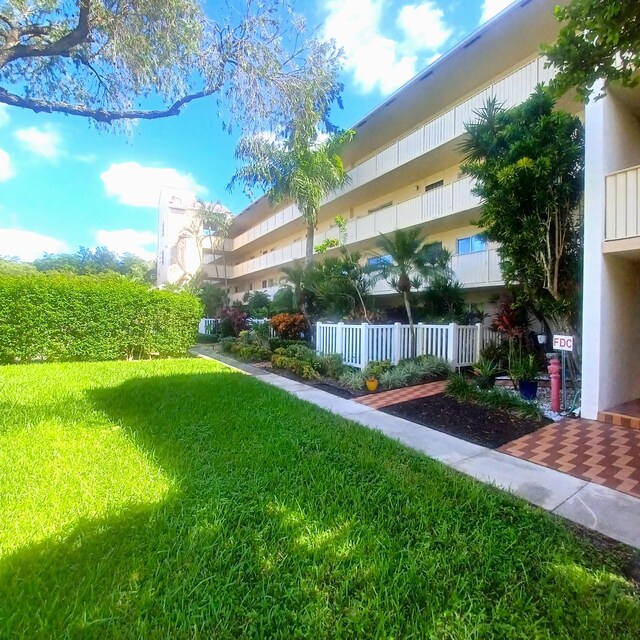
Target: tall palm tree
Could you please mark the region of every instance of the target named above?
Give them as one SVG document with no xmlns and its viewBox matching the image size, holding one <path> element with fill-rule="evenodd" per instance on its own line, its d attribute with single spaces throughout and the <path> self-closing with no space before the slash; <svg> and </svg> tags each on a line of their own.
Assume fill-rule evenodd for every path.
<svg viewBox="0 0 640 640">
<path fill-rule="evenodd" d="M 250 194 L 255 186 L 263 189 L 273 206 L 292 200 L 300 211 L 307 230 L 305 260 L 307 267 L 313 260 L 314 235 L 318 220 L 318 213 L 323 199 L 331 192 L 344 186 L 350 182 L 339 153 L 355 134 L 352 130 L 334 133 L 322 140 L 318 133 L 318 119 L 311 115 L 295 123 L 285 140 L 269 135 L 245 137 L 238 144 L 235 156 L 246 164 L 237 170 L 229 186 L 241 181 Z"/>
<path fill-rule="evenodd" d="M 397 229 L 393 235 L 380 234 L 378 247 L 389 259 L 382 262 L 378 268 L 391 287 L 403 296 L 403 300 L 410 327 L 410 351 L 414 357 L 416 353 L 415 329 L 410 299 L 410 293 L 414 290 L 419 290 L 423 285 L 439 275 L 445 275 L 449 273 L 450 252 L 443 248 L 439 242 L 426 243 L 421 228 L 415 228 L 409 230 Z"/>
</svg>

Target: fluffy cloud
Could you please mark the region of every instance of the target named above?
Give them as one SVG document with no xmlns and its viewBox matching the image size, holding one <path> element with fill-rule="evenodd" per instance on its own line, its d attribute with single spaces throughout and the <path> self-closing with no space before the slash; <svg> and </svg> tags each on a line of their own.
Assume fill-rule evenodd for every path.
<svg viewBox="0 0 640 640">
<path fill-rule="evenodd" d="M 97 246 L 105 246 L 117 253 L 129 253 L 134 254 L 146 260 L 150 260 L 155 258 L 156 233 L 146 231 L 136 231 L 132 229 L 124 229 L 111 231 L 101 230 L 96 233 Z"/>
<path fill-rule="evenodd" d="M 60 136 L 55 130 L 50 128 L 46 129 L 33 126 L 16 130 L 14 134 L 16 138 L 23 148 L 32 153 L 50 160 L 54 160 L 60 155 L 61 151 L 60 147 L 62 140 Z"/>
<path fill-rule="evenodd" d="M 10 155 L 4 150 L 0 148 L 0 183 L 8 180 L 15 175 L 15 172 L 12 165 Z"/>
<path fill-rule="evenodd" d="M 112 163 L 108 170 L 101 174 L 101 178 L 108 196 L 115 197 L 122 204 L 139 207 L 157 207 L 161 188 L 165 186 L 192 191 L 199 195 L 206 195 L 206 188 L 198 184 L 191 174 L 183 174 L 172 168 L 159 168 L 145 167 L 135 162 Z"/>
<path fill-rule="evenodd" d="M 480 21 L 481 23 L 485 22 L 496 15 L 508 6 L 514 2 L 514 0 L 484 0 L 482 7 L 482 13 Z"/>
<path fill-rule="evenodd" d="M 62 241 L 52 237 L 29 231 L 18 229 L 0 228 L 0 255 L 7 256 L 16 256 L 23 261 L 32 261 L 46 253 L 54 253 L 65 252 L 69 250 L 67 245 Z"/>
<path fill-rule="evenodd" d="M 368 93 L 377 88 L 384 94 L 391 92 L 415 75 L 419 66 L 425 63 L 424 57 L 432 57 L 451 35 L 452 31 L 445 22 L 443 12 L 434 1 L 430 0 L 417 4 L 405 4 L 394 17 L 396 26 L 402 37 L 394 39 L 382 33 L 383 24 L 389 23 L 388 16 L 383 15 L 387 4 L 386 0 L 329 0 L 327 5 L 328 15 L 325 24 L 325 36 L 334 39 L 345 52 L 347 70 L 352 72 L 356 84 L 362 92 Z"/>
<path fill-rule="evenodd" d="M 7 105 L 0 103 L 0 127 L 6 126 L 9 123 L 10 119 L 9 113 Z"/>
</svg>

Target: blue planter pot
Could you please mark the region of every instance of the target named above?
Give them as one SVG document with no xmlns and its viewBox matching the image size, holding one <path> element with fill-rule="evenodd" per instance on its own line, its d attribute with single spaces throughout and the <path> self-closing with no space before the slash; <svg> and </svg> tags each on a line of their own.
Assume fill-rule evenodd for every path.
<svg viewBox="0 0 640 640">
<path fill-rule="evenodd" d="M 537 380 L 533 381 L 520 381 L 518 386 L 521 397 L 525 400 L 535 400 L 536 396 L 537 396 L 538 382 Z"/>
</svg>

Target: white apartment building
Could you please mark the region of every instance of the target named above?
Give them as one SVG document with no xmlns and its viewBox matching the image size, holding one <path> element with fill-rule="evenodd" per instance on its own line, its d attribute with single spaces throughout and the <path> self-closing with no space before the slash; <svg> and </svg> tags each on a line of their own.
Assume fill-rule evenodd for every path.
<svg viewBox="0 0 640 640">
<path fill-rule="evenodd" d="M 342 154 L 351 179 L 350 185 L 326 198 L 320 212 L 315 244 L 339 235 L 333 221 L 338 213 L 347 219 L 348 246 L 366 253 L 373 250 L 379 233 L 420 226 L 430 241 L 439 241 L 453 253 L 452 267 L 456 277 L 467 289 L 469 301 L 485 302 L 503 286 L 496 248 L 477 239 L 479 229 L 471 224 L 478 214 L 480 202 L 471 194 L 472 181 L 461 176 L 459 147 L 465 124 L 490 95 L 509 107 L 525 101 L 538 83 L 548 80 L 552 74 L 539 54 L 541 42 L 554 42 L 559 26 L 553 14 L 557 0 L 525 0 L 515 3 L 467 37 L 353 125 L 357 135 Z M 606 410 L 640 397 L 640 358 L 636 353 L 640 322 L 640 92 L 610 87 L 606 98 L 583 105 L 566 96 L 558 106 L 584 118 L 586 133 L 585 248 L 582 408 L 585 418 L 606 418 Z M 262 290 L 272 294 L 278 289 L 283 267 L 304 256 L 305 227 L 294 204 L 273 209 L 265 198 L 260 198 L 235 217 L 226 249 L 228 287 L 232 299 L 240 299 L 247 291 Z M 159 237 L 159 283 L 169 254 L 174 255 L 169 236 Z M 631 404 L 611 415 L 635 415 L 640 428 L 640 410 Z M 376 293 L 382 297 L 394 294 L 385 283 L 379 283 Z M 175 201 L 168 205 L 175 220 L 184 214 Z M 204 256 L 211 277 L 216 256 Z M 166 219 L 166 198 L 160 209 L 161 222 Z M 173 194 L 183 204 L 190 199 Z"/>
</svg>

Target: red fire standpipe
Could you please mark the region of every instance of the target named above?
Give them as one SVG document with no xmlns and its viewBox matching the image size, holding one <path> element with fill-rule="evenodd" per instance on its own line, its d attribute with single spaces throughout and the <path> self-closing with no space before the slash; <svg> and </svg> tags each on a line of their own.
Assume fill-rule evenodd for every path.
<svg viewBox="0 0 640 640">
<path fill-rule="evenodd" d="M 551 410 L 556 413 L 559 413 L 561 408 L 560 396 L 561 390 L 561 362 L 555 357 L 549 361 L 548 372 L 550 376 L 551 390 Z"/>
</svg>

